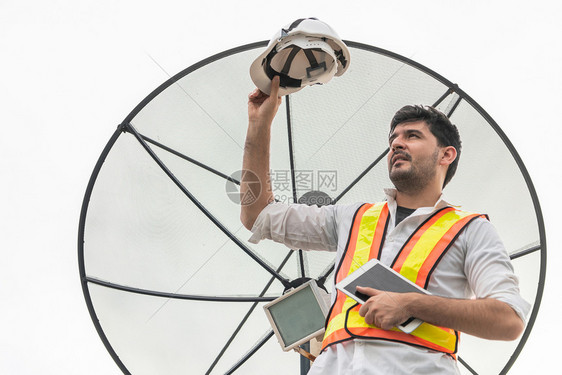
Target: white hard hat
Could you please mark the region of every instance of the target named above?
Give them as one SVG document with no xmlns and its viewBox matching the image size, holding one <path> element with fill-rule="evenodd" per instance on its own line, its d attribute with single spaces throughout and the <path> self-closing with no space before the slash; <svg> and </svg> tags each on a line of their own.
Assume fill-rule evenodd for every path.
<svg viewBox="0 0 562 375">
<path fill-rule="evenodd" d="M 315 18 L 306 18 L 297 20 L 283 28 L 273 36 L 266 49 L 252 64 L 250 68 L 250 75 L 255 85 L 263 92 L 269 95 L 271 90 L 271 81 L 274 76 L 280 76 L 280 85 L 279 96 L 293 93 L 308 85 L 327 83 L 334 76 L 341 76 L 349 66 L 350 58 L 349 50 L 333 29 L 325 23 Z"/>
</svg>

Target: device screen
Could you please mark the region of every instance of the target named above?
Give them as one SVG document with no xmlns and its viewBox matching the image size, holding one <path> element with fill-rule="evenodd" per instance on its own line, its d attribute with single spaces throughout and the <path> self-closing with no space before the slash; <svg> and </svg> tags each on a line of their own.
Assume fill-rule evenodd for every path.
<svg viewBox="0 0 562 375">
<path fill-rule="evenodd" d="M 323 328 L 325 321 L 325 317 L 311 288 L 306 287 L 288 297 L 269 307 L 270 313 L 284 342 L 286 347 L 314 333 Z"/>
<path fill-rule="evenodd" d="M 422 291 L 398 276 L 390 270 L 380 264 L 375 264 L 374 266 L 344 287 L 345 290 L 361 299 L 365 302 L 370 297 L 356 291 L 357 286 L 371 287 L 379 290 L 403 293 L 410 292 L 423 293 Z"/>
</svg>

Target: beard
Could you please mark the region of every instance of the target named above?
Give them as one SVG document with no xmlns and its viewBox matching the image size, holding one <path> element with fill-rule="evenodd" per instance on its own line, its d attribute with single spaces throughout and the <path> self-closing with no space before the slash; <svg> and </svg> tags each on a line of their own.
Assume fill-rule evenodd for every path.
<svg viewBox="0 0 562 375">
<path fill-rule="evenodd" d="M 392 164 L 389 165 L 389 177 L 392 182 L 398 191 L 409 194 L 421 191 L 434 179 L 437 171 L 436 167 L 439 153 L 437 148 L 433 154 L 433 155 L 421 160 L 413 161 L 411 156 L 404 152 L 398 152 L 407 157 L 410 164 L 409 168 L 393 168 Z"/>
</svg>

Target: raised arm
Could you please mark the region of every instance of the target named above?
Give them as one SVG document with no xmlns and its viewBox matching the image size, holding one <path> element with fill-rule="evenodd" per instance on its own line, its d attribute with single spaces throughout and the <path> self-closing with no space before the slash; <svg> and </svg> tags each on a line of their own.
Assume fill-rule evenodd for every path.
<svg viewBox="0 0 562 375">
<path fill-rule="evenodd" d="M 282 100 L 278 95 L 279 89 L 279 77 L 275 77 L 272 81 L 271 97 L 256 89 L 249 95 L 248 104 L 248 112 L 249 122 L 243 156 L 243 170 L 240 187 L 241 201 L 241 220 L 246 229 L 251 229 L 258 215 L 268 203 L 274 200 L 269 177 L 270 142 L 271 136 L 271 125 Z"/>
</svg>

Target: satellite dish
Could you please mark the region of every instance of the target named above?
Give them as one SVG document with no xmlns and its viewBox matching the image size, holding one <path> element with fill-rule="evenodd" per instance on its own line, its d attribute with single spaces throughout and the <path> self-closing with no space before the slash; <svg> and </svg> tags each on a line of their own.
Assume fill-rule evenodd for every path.
<svg viewBox="0 0 562 375">
<path fill-rule="evenodd" d="M 247 69 L 268 42 L 259 42 L 225 51 L 195 64 L 166 81 L 138 105 L 117 128 L 97 162 L 86 191 L 80 219 L 78 251 L 82 288 L 94 325 L 111 356 L 125 374 L 186 373 L 259 373 L 272 364 L 278 373 L 297 374 L 301 368 L 299 354 L 283 352 L 274 338 L 262 306 L 278 297 L 297 280 L 317 279 L 329 287 L 333 284 L 334 253 L 293 251 L 267 240 L 256 246 L 247 242 L 250 234 L 239 221 L 239 203 L 234 198 L 239 179 L 247 122 L 247 95 L 253 88 Z M 458 86 L 418 63 L 379 48 L 348 41 L 353 62 L 346 74 L 323 86 L 312 86 L 286 97 L 273 125 L 271 153 L 272 187 L 278 201 L 333 204 L 381 200 L 383 187 L 391 186 L 384 161 L 387 150 L 388 123 L 396 110 L 406 104 L 432 104 L 448 115 L 460 129 L 464 149 L 457 174 L 446 189 L 447 200 L 476 212 L 488 213 L 506 244 L 519 278 L 523 297 L 534 305 L 525 332 L 519 340 L 511 342 L 487 341 L 462 334 L 459 354 L 462 374 L 504 374 L 510 369 L 526 342 L 538 312 L 545 280 L 546 260 L 545 230 L 539 202 L 530 178 L 516 150 L 493 119 Z"/>
</svg>

